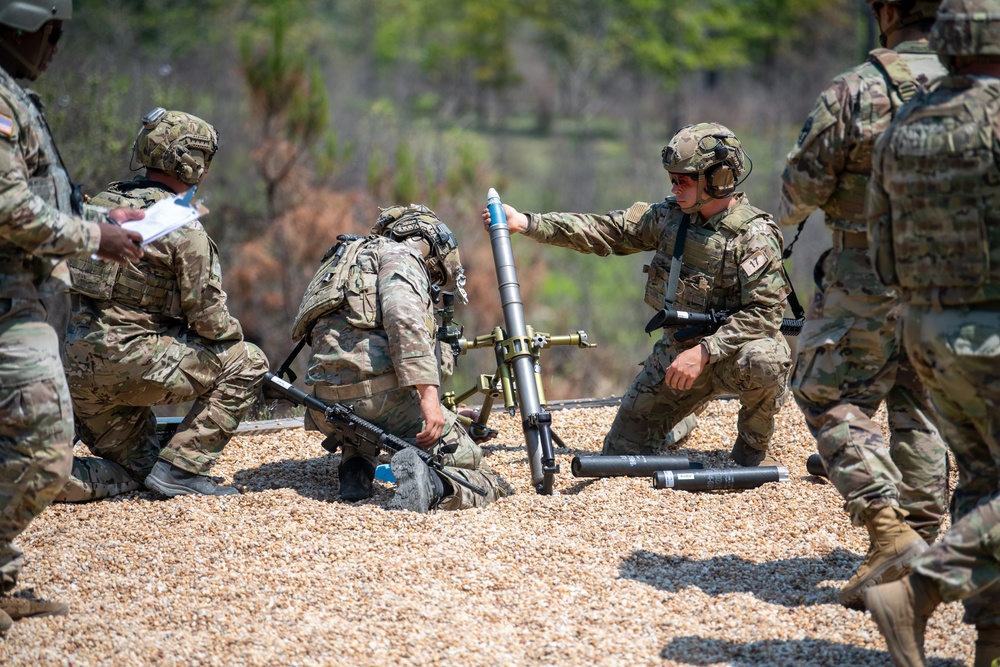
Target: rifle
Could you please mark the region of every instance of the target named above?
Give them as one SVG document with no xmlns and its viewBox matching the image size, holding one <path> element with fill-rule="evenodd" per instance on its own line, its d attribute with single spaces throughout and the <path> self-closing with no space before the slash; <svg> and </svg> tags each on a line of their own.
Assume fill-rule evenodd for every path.
<svg viewBox="0 0 1000 667">
<path fill-rule="evenodd" d="M 708 335 L 713 333 L 729 320 L 730 316 L 737 311 L 724 309 L 717 310 L 712 309 L 705 313 L 694 313 L 683 311 L 679 311 L 671 307 L 667 307 L 657 312 L 644 327 L 647 335 L 660 328 L 665 327 L 686 326 L 672 334 L 673 339 L 678 342 L 684 342 L 700 335 Z M 802 330 L 804 323 L 804 316 L 795 318 L 783 318 L 779 331 L 783 334 L 790 336 L 797 336 Z"/>
<path fill-rule="evenodd" d="M 399 437 L 389 433 L 372 423 L 356 415 L 351 407 L 339 403 L 327 404 L 299 389 L 271 372 L 266 372 L 263 376 L 263 382 L 293 403 L 323 413 L 327 422 L 346 440 L 395 453 L 407 449 L 413 449 L 417 451 L 420 458 L 436 473 L 457 485 L 462 486 L 481 496 L 486 496 L 486 490 L 447 471 L 439 458 Z"/>
</svg>

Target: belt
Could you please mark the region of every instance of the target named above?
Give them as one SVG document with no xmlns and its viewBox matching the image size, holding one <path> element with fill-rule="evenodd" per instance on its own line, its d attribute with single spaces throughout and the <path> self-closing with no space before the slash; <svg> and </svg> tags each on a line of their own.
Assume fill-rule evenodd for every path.
<svg viewBox="0 0 1000 667">
<path fill-rule="evenodd" d="M 869 246 L 867 232 L 855 232 L 840 230 L 833 230 L 833 244 L 835 248 L 858 249 L 867 249 Z"/>
<path fill-rule="evenodd" d="M 394 373 L 388 373 L 362 382 L 349 385 L 338 386 L 326 385 L 317 385 L 314 389 L 314 395 L 321 400 L 341 401 L 365 397 L 364 398 L 399 387 L 398 379 Z"/>
</svg>

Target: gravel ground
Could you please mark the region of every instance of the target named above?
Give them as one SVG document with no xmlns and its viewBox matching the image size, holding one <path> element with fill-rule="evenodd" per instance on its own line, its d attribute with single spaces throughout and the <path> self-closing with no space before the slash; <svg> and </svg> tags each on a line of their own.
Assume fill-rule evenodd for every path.
<svg viewBox="0 0 1000 667">
<path fill-rule="evenodd" d="M 814 444 L 792 402 L 780 412 L 775 454 L 790 470 L 790 481 L 746 491 L 698 493 L 653 489 L 649 479 L 576 480 L 570 473 L 571 457 L 598 451 L 616 408 L 569 409 L 553 413 L 554 429 L 572 449 L 559 449 L 558 495 L 540 497 L 531 490 L 519 422 L 502 414 L 491 419 L 501 435 L 488 444 L 486 461 L 516 487 L 518 493 L 486 509 L 424 515 L 384 510 L 393 489 L 380 484 L 373 500 L 352 505 L 338 503 L 334 474 L 340 455 L 326 455 L 316 434 L 295 430 L 239 436 L 228 447 L 215 472 L 243 489 L 239 497 L 163 499 L 147 491 L 85 505 L 56 505 L 44 512 L 19 539 L 27 554 L 21 588 L 71 605 L 71 616 L 20 621 L 0 644 L 0 664 L 20 667 L 83 666 L 546 665 L 892 665 L 884 643 L 869 615 L 839 607 L 836 594 L 868 549 L 864 531 L 850 526 L 834 488 L 804 470 Z M 679 451 L 708 466 L 724 466 L 735 435 L 736 401 L 716 401 L 701 417 L 700 426 Z M 972 665 L 974 630 L 960 623 L 962 608 L 958 603 L 941 606 L 930 622 L 926 646 L 932 665 Z"/>
</svg>

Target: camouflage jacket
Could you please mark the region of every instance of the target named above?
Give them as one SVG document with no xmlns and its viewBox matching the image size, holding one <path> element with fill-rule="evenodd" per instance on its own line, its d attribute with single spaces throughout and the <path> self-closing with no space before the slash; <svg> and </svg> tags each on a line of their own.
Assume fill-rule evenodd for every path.
<svg viewBox="0 0 1000 667">
<path fill-rule="evenodd" d="M 73 260 L 74 283 L 90 271 L 104 271 L 103 275 L 109 282 L 107 299 L 99 299 L 74 292 L 74 309 L 68 337 L 67 355 L 81 360 L 91 355 L 97 355 L 109 362 L 141 361 L 150 354 L 148 339 L 150 335 L 177 336 L 190 331 L 207 340 L 218 341 L 242 340 L 242 331 L 238 320 L 230 314 L 222 286 L 221 267 L 217 248 L 200 223 L 195 221 L 144 246 L 144 256 L 138 262 L 124 266 L 87 260 Z M 160 185 L 142 178 L 111 184 L 108 189 L 91 200 L 102 205 L 145 208 L 173 193 Z"/>
<path fill-rule="evenodd" d="M 903 301 L 925 306 L 952 307 L 970 304 L 1000 304 L 1000 166 L 1000 79 L 984 76 L 951 76 L 943 77 L 932 89 L 906 105 L 876 144 L 867 210 L 873 267 L 882 282 L 899 290 Z"/>
<path fill-rule="evenodd" d="M 780 232 L 769 215 L 751 206 L 743 193 L 737 193 L 728 209 L 706 220 L 694 215 L 687 233 L 678 288 L 674 303 L 676 309 L 704 313 L 711 309 L 735 311 L 728 322 L 711 335 L 701 339 L 707 346 L 713 363 L 732 354 L 749 341 L 778 334 L 787 296 L 791 291 L 781 265 L 782 243 Z M 525 234 L 537 241 L 602 256 L 631 254 L 643 251 L 655 251 L 652 261 L 645 269 L 648 273 L 646 302 L 653 308 L 661 308 L 678 228 L 684 215 L 672 196 L 663 202 L 653 205 L 638 203 L 626 211 L 613 211 L 605 215 L 567 213 L 529 214 L 529 226 Z"/>
<path fill-rule="evenodd" d="M 870 59 L 833 79 L 819 97 L 787 159 L 787 165 L 783 173 L 778 219 L 780 226 L 796 226 L 819 207 L 826 213 L 826 224 L 835 229 L 856 232 L 865 232 L 864 203 L 875 139 L 886 129 L 892 118 L 893 108 L 892 91 L 883 70 Z M 925 41 L 905 41 L 894 49 L 912 77 L 923 86 L 945 74 L 945 70 Z"/>
<path fill-rule="evenodd" d="M 37 298 L 65 290 L 70 280 L 63 259 L 75 256 L 89 256 L 98 250 L 100 239 L 100 226 L 71 214 L 71 183 L 61 164 L 37 97 L 23 88 L 0 67 L 0 298 Z M 107 210 L 90 207 L 86 212 L 89 219 L 99 219 Z"/>
<path fill-rule="evenodd" d="M 422 257 L 413 249 L 383 237 L 372 237 L 357 256 L 356 265 L 349 273 L 344 305 L 318 318 L 312 329 L 311 338 L 312 351 L 306 380 L 307 384 L 324 383 L 339 386 L 352 384 L 395 371 L 399 386 L 439 385 L 439 371 L 436 350 L 434 310 L 430 295 L 430 283 Z"/>
</svg>

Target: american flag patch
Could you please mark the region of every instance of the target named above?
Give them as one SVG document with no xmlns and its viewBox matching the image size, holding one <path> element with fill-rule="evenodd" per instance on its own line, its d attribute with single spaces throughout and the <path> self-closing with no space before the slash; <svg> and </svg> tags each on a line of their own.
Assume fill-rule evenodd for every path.
<svg viewBox="0 0 1000 667">
<path fill-rule="evenodd" d="M 14 126 L 13 119 L 7 116 L 0 114 L 0 134 L 9 137 L 13 136 Z"/>
</svg>

